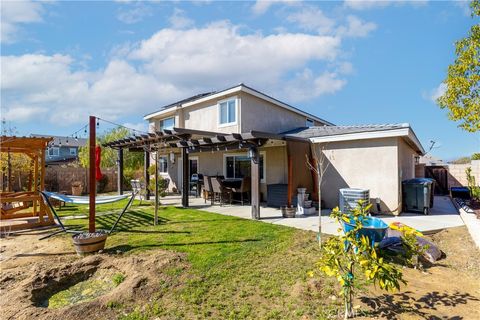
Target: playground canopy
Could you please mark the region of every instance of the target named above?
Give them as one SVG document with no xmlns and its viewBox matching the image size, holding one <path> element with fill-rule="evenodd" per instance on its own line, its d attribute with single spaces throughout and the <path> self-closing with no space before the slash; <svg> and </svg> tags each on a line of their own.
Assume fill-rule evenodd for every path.
<svg viewBox="0 0 480 320">
<path fill-rule="evenodd" d="M 10 154 L 23 154 L 30 158 L 31 162 L 29 168 L 29 182 L 26 191 L 12 191 L 11 189 L 0 193 L 1 218 L 0 224 L 2 231 L 9 231 L 33 228 L 34 227 L 51 225 L 55 224 L 51 211 L 44 203 L 40 195 L 40 191 L 44 189 L 45 167 L 45 154 L 48 143 L 53 139 L 49 137 L 30 137 L 0 136 L 0 152 L 3 159 L 10 157 Z M 10 169 L 7 165 L 7 177 L 10 178 Z"/>
</svg>

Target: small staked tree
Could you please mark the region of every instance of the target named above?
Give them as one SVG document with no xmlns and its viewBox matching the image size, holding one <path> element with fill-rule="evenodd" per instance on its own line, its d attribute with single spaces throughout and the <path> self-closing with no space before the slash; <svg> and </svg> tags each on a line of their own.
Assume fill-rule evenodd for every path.
<svg viewBox="0 0 480 320">
<path fill-rule="evenodd" d="M 312 153 L 312 159 L 309 159 L 307 154 L 306 157 L 306 162 L 309 169 L 315 173 L 317 177 L 317 181 L 318 203 L 319 211 L 318 222 L 319 224 L 318 237 L 319 246 L 322 247 L 322 240 L 321 235 L 322 229 L 321 224 L 322 218 L 321 220 L 322 205 L 321 207 L 322 198 L 322 194 L 321 189 L 324 175 L 330 163 L 324 153 L 325 149 L 325 145 L 319 145 L 318 150 L 314 144 L 311 149 Z"/>
<path fill-rule="evenodd" d="M 445 91 L 443 95 L 437 99 L 438 105 L 443 109 L 449 109 L 449 118 L 454 121 L 460 121 L 459 127 L 469 132 L 475 132 L 480 130 L 480 24 L 478 20 L 480 16 L 480 0 L 473 0 L 470 5 L 472 12 L 472 18 L 476 19 L 477 23 L 472 26 L 468 35 L 455 43 L 455 52 L 457 56 L 456 60 L 449 66 L 447 76 L 443 83 L 445 86 Z"/>
<path fill-rule="evenodd" d="M 387 256 L 382 256 L 382 252 L 372 244 L 371 240 L 361 232 L 363 226 L 362 221 L 367 218 L 371 204 L 364 206 L 361 200 L 353 211 L 346 213 L 341 212 L 338 208 L 333 209 L 331 215 L 340 225 L 347 222 L 355 226 L 349 231 L 343 232 L 338 236 L 329 237 L 322 247 L 321 252 L 321 257 L 317 264 L 317 268 L 323 273 L 336 278 L 341 287 L 340 294 L 344 298 L 345 310 L 345 319 L 349 318 L 354 316 L 353 300 L 355 295 L 355 290 L 365 283 L 372 283 L 387 291 L 394 291 L 400 288 L 401 283 L 406 284 L 400 267 L 395 265 Z M 422 254 L 426 248 L 418 245 L 416 239 L 416 230 L 406 227 L 401 228 L 403 246 L 405 250 L 405 265 L 412 265 L 415 257 Z"/>
</svg>

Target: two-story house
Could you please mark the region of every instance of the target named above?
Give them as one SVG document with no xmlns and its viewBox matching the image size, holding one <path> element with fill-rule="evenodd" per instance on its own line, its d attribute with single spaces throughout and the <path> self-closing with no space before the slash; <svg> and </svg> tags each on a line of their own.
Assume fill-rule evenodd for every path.
<svg viewBox="0 0 480 320">
<path fill-rule="evenodd" d="M 314 196 L 317 182 L 306 164 L 307 158 L 311 156 L 310 147 L 319 147 L 319 152 L 328 158 L 328 167 L 322 189 L 326 197 L 322 197 L 329 208 L 338 205 L 338 189 L 344 187 L 358 187 L 370 189 L 372 200 L 381 199 L 381 211 L 401 211 L 401 180 L 414 177 L 415 157 L 424 153 L 423 148 L 410 127 L 406 124 L 353 126 L 336 126 L 323 119 L 294 107 L 245 85 L 241 84 L 221 91 L 200 94 L 168 105 L 144 117 L 149 123 L 149 131 L 153 132 L 177 128 L 182 128 L 227 134 L 243 133 L 258 131 L 281 135 L 290 139 L 302 139 L 307 141 L 307 145 L 290 143 L 284 140 L 270 140 L 260 148 L 260 190 L 263 200 L 267 199 L 269 186 L 290 184 L 295 181 L 293 188 L 304 187 Z M 189 174 L 220 175 L 226 178 L 241 178 L 250 174 L 250 160 L 245 149 L 240 148 L 236 150 L 213 150 L 209 152 L 198 152 L 189 156 Z M 159 153 L 160 174 L 170 179 L 170 187 L 181 191 L 182 177 L 182 157 L 178 150 Z"/>
<path fill-rule="evenodd" d="M 299 127 L 305 127 L 333 125 L 327 121 L 282 102 L 245 85 L 242 84 L 222 91 L 200 94 L 163 107 L 155 112 L 147 115 L 143 118 L 149 121 L 149 131 L 152 132 L 176 127 L 229 134 L 248 132 L 255 130 L 273 133 L 281 133 Z M 221 175 L 227 178 L 240 178 L 250 173 L 250 161 L 245 150 L 231 151 L 226 152 L 198 153 L 189 157 L 190 175 L 197 173 L 208 175 Z M 261 149 L 260 153 L 261 181 L 261 191 L 265 199 L 268 184 L 278 184 L 287 183 L 287 154 L 285 142 L 281 143 L 271 143 Z M 171 180 L 174 187 L 181 190 L 181 154 L 159 154 L 160 170 L 161 174 Z"/>
<path fill-rule="evenodd" d="M 56 136 L 35 134 L 31 134 L 31 137 L 51 137 L 54 139 L 50 142 L 46 152 L 46 163 L 49 165 L 58 164 L 62 164 L 77 161 L 78 159 L 79 148 L 85 146 L 87 139 L 81 138 L 77 138 L 61 136 Z"/>
</svg>

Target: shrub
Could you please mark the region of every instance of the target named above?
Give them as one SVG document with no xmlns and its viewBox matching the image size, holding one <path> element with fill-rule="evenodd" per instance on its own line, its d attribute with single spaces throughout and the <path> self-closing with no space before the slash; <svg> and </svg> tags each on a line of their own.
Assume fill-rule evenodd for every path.
<svg viewBox="0 0 480 320">
<path fill-rule="evenodd" d="M 472 175 L 472 171 L 471 167 L 469 167 L 465 170 L 467 177 L 468 185 L 469 191 L 470 189 L 471 198 L 475 201 L 480 201 L 480 186 L 477 185 L 476 181 L 475 176 Z"/>
<path fill-rule="evenodd" d="M 109 179 L 107 175 L 103 174 L 101 179 L 97 182 L 98 193 L 102 193 L 106 191 L 108 185 Z"/>
<path fill-rule="evenodd" d="M 475 153 L 471 156 L 471 160 L 480 160 L 480 153 Z"/>
</svg>

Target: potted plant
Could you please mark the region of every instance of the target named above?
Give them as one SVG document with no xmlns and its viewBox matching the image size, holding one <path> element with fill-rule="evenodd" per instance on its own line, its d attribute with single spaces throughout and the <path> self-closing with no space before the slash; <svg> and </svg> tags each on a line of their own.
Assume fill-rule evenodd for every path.
<svg viewBox="0 0 480 320">
<path fill-rule="evenodd" d="M 72 183 L 72 195 L 77 196 L 81 196 L 83 189 L 82 183 L 80 181 L 76 181 Z"/>
<path fill-rule="evenodd" d="M 287 205 L 288 206 L 281 207 L 282 216 L 285 218 L 295 218 L 296 211 L 296 207 Z"/>
</svg>

